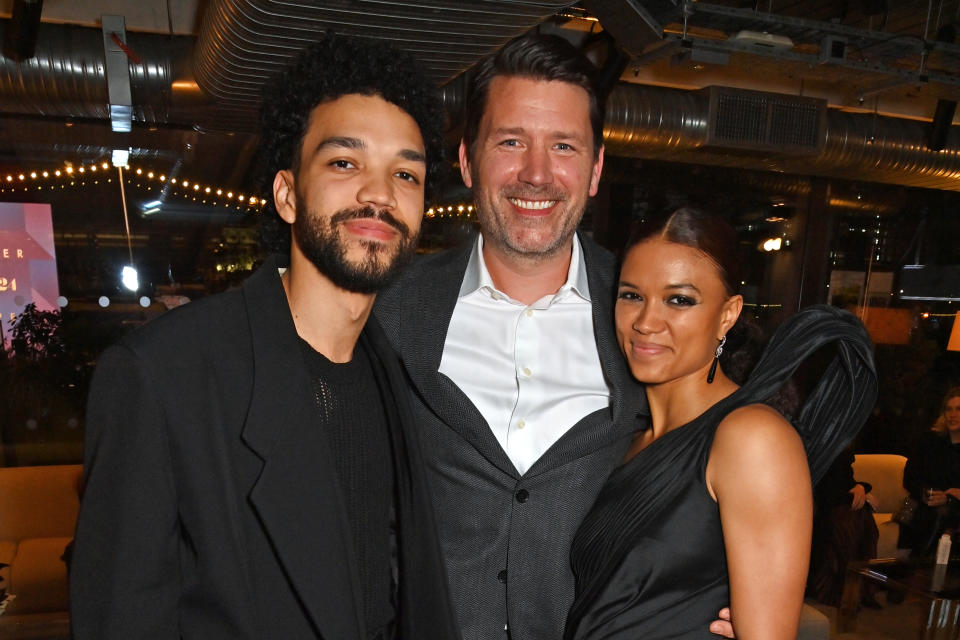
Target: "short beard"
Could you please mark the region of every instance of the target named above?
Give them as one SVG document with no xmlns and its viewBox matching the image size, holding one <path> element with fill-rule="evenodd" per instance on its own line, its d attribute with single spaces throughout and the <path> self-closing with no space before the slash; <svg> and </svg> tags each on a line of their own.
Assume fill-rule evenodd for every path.
<svg viewBox="0 0 960 640">
<path fill-rule="evenodd" d="M 352 209 L 342 209 L 328 219 L 309 211 L 297 216 L 292 226 L 293 239 L 302 252 L 333 284 L 347 291 L 363 294 L 373 294 L 386 286 L 414 256 L 418 234 L 412 234 L 406 224 L 386 211 L 378 211 L 370 206 Z M 360 243 L 366 250 L 365 259 L 359 262 L 351 262 L 348 258 L 348 248 L 338 226 L 349 219 L 376 218 L 395 228 L 401 236 L 394 247 L 377 242 L 369 241 Z"/>
<path fill-rule="evenodd" d="M 504 217 L 498 213 L 481 211 L 482 203 L 475 203 L 478 208 L 477 215 L 485 241 L 495 245 L 506 254 L 531 263 L 536 263 L 554 257 L 567 247 L 575 234 L 585 212 L 581 211 L 572 227 L 561 229 L 559 235 L 547 245 L 533 248 L 527 247 L 515 242 L 509 230 L 504 225 L 502 221 Z M 502 189 L 500 196 L 505 200 L 512 198 L 525 199 L 553 199 L 564 205 L 568 204 L 569 198 L 565 191 L 554 188 L 533 188 L 520 185 Z M 522 220 L 518 219 L 518 223 L 522 224 Z M 530 226 L 537 226 L 536 222 Z"/>
</svg>

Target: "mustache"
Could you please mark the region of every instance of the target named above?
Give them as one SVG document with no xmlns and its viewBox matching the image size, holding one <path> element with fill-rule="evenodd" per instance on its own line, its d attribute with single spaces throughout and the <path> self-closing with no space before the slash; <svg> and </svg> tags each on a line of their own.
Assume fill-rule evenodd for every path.
<svg viewBox="0 0 960 640">
<path fill-rule="evenodd" d="M 410 232 L 409 227 L 401 220 L 397 218 L 387 210 L 382 209 L 378 210 L 371 206 L 365 206 L 347 209 L 341 209 L 331 216 L 330 221 L 331 226 L 343 223 L 348 220 L 370 218 L 375 218 L 393 227 L 404 237 L 410 237 Z"/>
</svg>

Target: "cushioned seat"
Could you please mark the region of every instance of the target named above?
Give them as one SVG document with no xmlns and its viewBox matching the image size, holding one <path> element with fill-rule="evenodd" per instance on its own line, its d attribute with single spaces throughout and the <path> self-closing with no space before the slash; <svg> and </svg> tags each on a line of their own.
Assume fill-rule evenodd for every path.
<svg viewBox="0 0 960 640">
<path fill-rule="evenodd" d="M 17 597 L 8 607 L 7 614 L 40 613 L 66 610 L 68 606 L 67 568 L 61 557 L 71 537 L 26 539 L 20 543 L 12 566 L 9 588 Z"/>
<path fill-rule="evenodd" d="M 67 567 L 61 557 L 73 536 L 79 507 L 78 491 L 82 470 L 80 465 L 0 468 L 0 562 L 12 565 L 0 572 L 7 590 L 16 596 L 0 619 L 0 627 L 15 617 L 66 611 L 68 607 Z"/>
<path fill-rule="evenodd" d="M 891 519 L 899 508 L 908 492 L 903 488 L 903 471 L 906 461 L 904 456 L 889 454 L 860 454 L 855 456 L 853 471 L 856 480 L 870 483 L 872 487 L 871 493 L 877 498 L 878 505 L 873 516 L 879 529 L 878 557 L 893 557 L 904 558 L 909 554 L 909 550 L 896 548 L 900 525 Z"/>
</svg>

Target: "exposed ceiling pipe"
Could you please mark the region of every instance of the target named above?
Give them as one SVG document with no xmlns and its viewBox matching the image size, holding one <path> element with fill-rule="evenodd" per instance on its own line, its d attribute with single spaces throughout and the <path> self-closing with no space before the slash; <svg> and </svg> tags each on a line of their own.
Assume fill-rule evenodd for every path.
<svg viewBox="0 0 960 640">
<path fill-rule="evenodd" d="M 103 34 L 99 29 L 41 24 L 34 58 L 19 63 L 5 57 L 0 59 L 0 111 L 13 113 L 80 118 L 110 118 L 108 91 L 104 60 Z M 165 43 L 168 37 L 130 34 L 130 46 L 143 53 L 143 65 L 130 64 L 130 76 L 133 87 L 148 91 L 153 104 L 145 107 L 143 99 L 135 99 L 134 118 L 143 121 L 163 121 L 155 106 L 157 97 L 165 94 L 169 97 L 171 78 L 171 47 Z"/>
<path fill-rule="evenodd" d="M 369 34 L 373 20 L 360 14 L 376 4 L 380 9 L 374 36 L 401 38 L 400 46 L 422 48 L 420 55 L 436 61 L 424 64 L 439 77 L 471 64 L 483 53 L 540 20 L 553 9 L 542 3 L 464 1 L 454 9 L 421 0 L 420 4 L 355 0 L 348 9 L 284 3 L 285 15 L 265 12 L 266 0 L 212 0 L 208 20 L 196 46 L 197 82 L 189 73 L 193 39 L 129 32 L 128 44 L 142 59 L 142 64 L 130 64 L 134 122 L 177 123 L 218 131 L 248 131 L 253 128 L 258 81 L 321 29 L 330 26 L 332 12 L 353 15 L 351 24 L 366 25 L 360 32 Z M 926 149 L 928 123 L 835 111 L 829 111 L 823 153 L 809 157 L 784 157 L 765 152 L 724 152 L 704 148 L 709 105 L 703 93 L 622 83 L 613 90 L 607 105 L 606 141 L 608 153 L 624 156 L 879 182 L 960 191 L 960 127 L 951 127 L 942 152 Z M 35 58 L 20 63 L 0 58 L 0 112 L 109 120 L 107 85 L 103 69 L 103 38 L 99 29 L 41 24 Z M 456 118 L 462 105 L 463 84 L 460 78 L 444 87 L 444 101 Z M 197 84 L 222 97 L 211 103 Z M 201 81 L 200 66 L 207 70 L 209 84 Z M 470 46 L 468 52 L 451 62 L 453 54 Z M 433 18 L 416 28 L 428 13 Z"/>
<path fill-rule="evenodd" d="M 703 93 L 622 83 L 613 90 L 607 102 L 605 141 L 607 152 L 615 155 L 840 178 L 960 191 L 960 127 L 952 127 L 942 151 L 932 151 L 926 147 L 929 124 L 918 121 L 830 110 L 828 114 L 823 153 L 808 157 L 788 157 L 766 153 L 730 153 L 705 148 L 709 106 Z"/>
<path fill-rule="evenodd" d="M 528 31 L 571 3 L 567 0 L 459 0 L 455 2 L 431 0 L 353 0 L 349 2 L 321 3 L 310 0 L 288 0 L 282 3 L 271 0 L 211 0 L 198 38 L 195 65 L 197 79 L 201 87 L 221 103 L 254 109 L 259 102 L 259 90 L 263 83 L 308 44 L 317 40 L 326 30 L 389 41 L 410 52 L 439 83 L 449 80 L 513 37 Z"/>
<path fill-rule="evenodd" d="M 111 119 L 102 29 L 66 25 L 40 24 L 34 57 L 19 63 L 7 57 L 0 57 L 0 112 L 53 117 Z M 240 123 L 238 130 L 251 129 L 250 116 L 216 106 L 199 88 L 192 74 L 191 59 L 194 48 L 194 37 L 127 32 L 126 45 L 140 61 L 127 60 L 132 96 L 132 116 L 134 123 L 161 124 L 229 128 Z"/>
</svg>

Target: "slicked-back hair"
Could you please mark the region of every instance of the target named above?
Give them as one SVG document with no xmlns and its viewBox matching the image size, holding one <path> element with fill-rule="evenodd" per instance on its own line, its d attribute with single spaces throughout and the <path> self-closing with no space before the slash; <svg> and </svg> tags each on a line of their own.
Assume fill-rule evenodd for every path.
<svg viewBox="0 0 960 640">
<path fill-rule="evenodd" d="M 425 188 L 429 194 L 440 186 L 445 168 L 443 145 L 443 109 L 436 87 L 419 69 L 419 65 L 412 56 L 387 42 L 328 34 L 321 40 L 309 46 L 283 70 L 265 84 L 262 90 L 261 141 L 257 156 L 256 183 L 260 193 L 270 194 L 275 176 L 281 169 L 298 173 L 303 140 L 311 113 L 319 104 L 352 94 L 380 97 L 402 109 L 417 123 L 425 146 L 427 165 Z M 290 254 L 290 227 L 276 212 L 272 199 L 268 197 L 261 224 L 261 240 L 267 251 Z"/>
<path fill-rule="evenodd" d="M 634 247 L 648 240 L 659 239 L 697 249 L 709 258 L 716 266 L 728 296 L 737 295 L 743 273 L 737 234 L 734 228 L 718 215 L 694 207 L 684 206 L 660 215 L 653 215 L 638 224 L 631 235 L 623 252 L 624 256 Z M 766 341 L 763 331 L 742 313 L 726 334 L 727 341 L 720 358 L 720 365 L 724 373 L 738 384 L 743 384 L 759 359 Z M 794 415 L 800 404 L 800 393 L 795 383 L 791 382 L 782 386 L 767 402 L 786 415 Z"/>
<path fill-rule="evenodd" d="M 495 77 L 522 77 L 536 80 L 565 82 L 583 88 L 589 96 L 589 117 L 593 136 L 594 156 L 598 155 L 603 142 L 603 122 L 604 98 L 596 82 L 597 69 L 587 58 L 565 39 L 554 35 L 528 34 L 511 41 L 495 53 L 483 59 L 474 71 L 468 88 L 465 109 L 465 125 L 463 137 L 468 151 L 468 157 L 472 159 L 480 125 L 488 100 L 490 84 Z"/>
<path fill-rule="evenodd" d="M 712 260 L 717 267 L 728 295 L 735 295 L 739 289 L 742 273 L 742 268 L 736 231 L 722 217 L 696 208 L 684 206 L 660 216 L 655 215 L 641 222 L 633 232 L 624 250 L 624 256 L 633 247 L 649 239 L 658 238 L 699 250 Z"/>
</svg>

